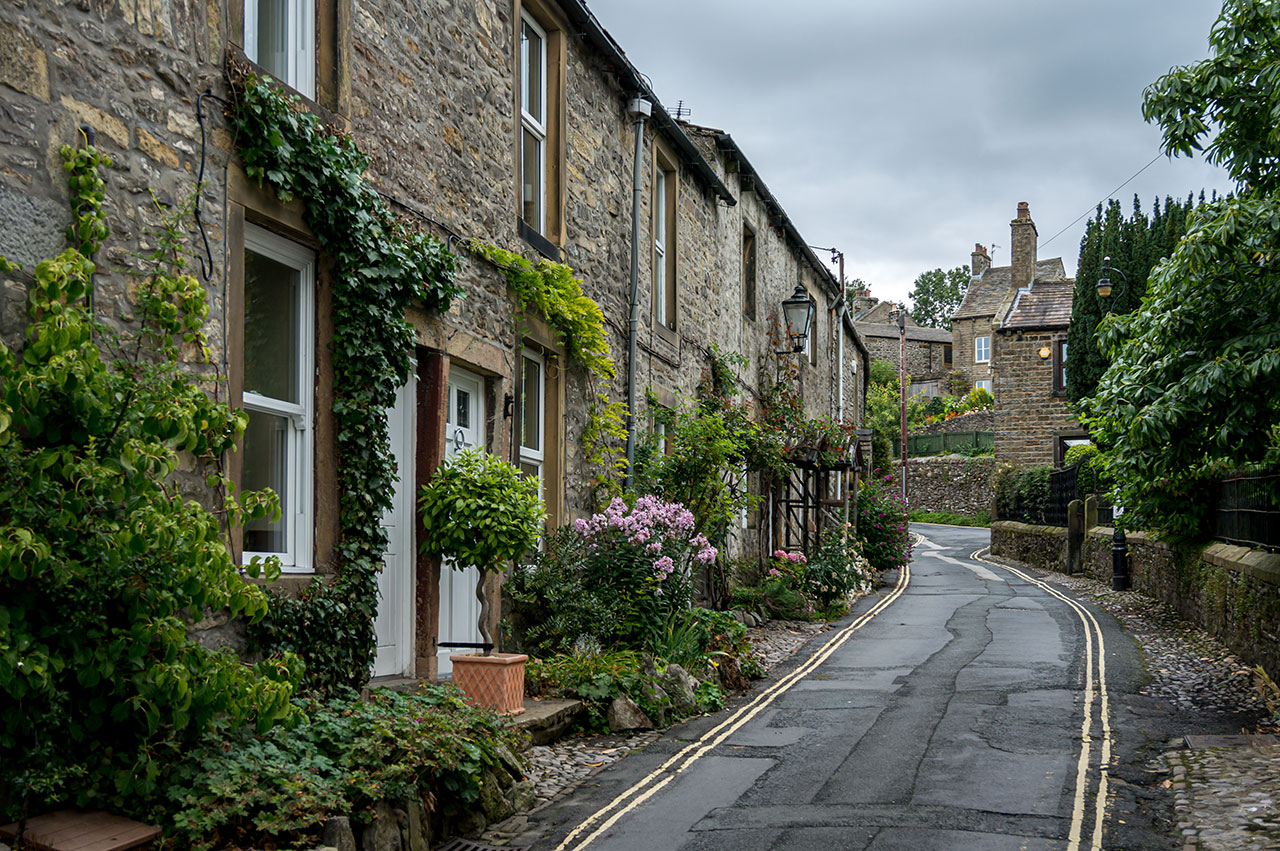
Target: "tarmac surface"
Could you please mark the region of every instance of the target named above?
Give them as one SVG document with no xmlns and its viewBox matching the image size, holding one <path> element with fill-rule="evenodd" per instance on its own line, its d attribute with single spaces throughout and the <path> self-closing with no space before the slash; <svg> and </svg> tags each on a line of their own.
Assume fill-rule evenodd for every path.
<svg viewBox="0 0 1280 851">
<path fill-rule="evenodd" d="M 1146 764 L 1146 733 L 1111 720 L 1116 700 L 1135 693 L 1145 679 L 1137 646 L 1121 632 L 1114 619 L 1023 572 L 970 557 L 990 540 L 987 530 L 921 525 L 924 536 L 907 574 L 867 599 L 724 713 L 687 722 L 590 778 L 576 791 L 529 816 L 527 828 L 509 842 L 541 849 L 873 849 L 938 849 L 1181 848 L 1172 820 L 1172 796 Z"/>
</svg>

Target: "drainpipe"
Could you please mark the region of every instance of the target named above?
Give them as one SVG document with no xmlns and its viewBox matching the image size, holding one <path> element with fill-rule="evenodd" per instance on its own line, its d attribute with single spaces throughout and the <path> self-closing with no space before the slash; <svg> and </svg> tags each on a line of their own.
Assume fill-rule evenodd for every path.
<svg viewBox="0 0 1280 851">
<path fill-rule="evenodd" d="M 629 489 L 632 485 L 636 431 L 635 421 L 636 399 L 636 373 L 639 314 L 639 296 L 640 222 L 642 201 L 644 125 L 647 117 L 651 115 L 652 103 L 637 96 L 628 103 L 627 113 L 634 117 L 635 133 L 635 148 L 633 178 L 633 206 L 632 245 L 628 337 L 628 358 L 626 464 L 625 488 Z"/>
</svg>

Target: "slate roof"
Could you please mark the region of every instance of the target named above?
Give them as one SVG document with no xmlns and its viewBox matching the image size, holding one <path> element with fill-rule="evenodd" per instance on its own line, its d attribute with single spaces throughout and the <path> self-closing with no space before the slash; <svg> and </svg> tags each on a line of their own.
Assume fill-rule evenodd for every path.
<svg viewBox="0 0 1280 851">
<path fill-rule="evenodd" d="M 1001 266 L 988 268 L 980 278 L 972 278 L 964 300 L 952 319 L 962 319 L 994 315 L 1001 302 L 1008 292 L 1011 285 L 1011 266 Z M 1035 280 L 1060 280 L 1065 278 L 1065 270 L 1061 257 L 1036 261 Z"/>
<path fill-rule="evenodd" d="M 952 332 L 945 329 L 908 325 L 906 329 L 906 336 L 909 341 L 939 343 L 951 343 L 953 339 Z M 890 337 L 897 341 L 899 334 L 899 330 L 897 324 L 874 323 L 858 321 L 854 325 L 864 337 Z"/>
<path fill-rule="evenodd" d="M 1028 291 L 1019 293 L 1002 329 L 1037 328 L 1066 328 L 1070 321 L 1075 279 L 1063 278 L 1054 280 L 1035 280 Z"/>
<path fill-rule="evenodd" d="M 890 313 L 897 309 L 897 305 L 891 302 L 885 301 L 881 301 L 866 310 L 854 318 L 856 322 L 881 323 L 890 318 Z M 913 320 L 908 316 L 907 323 L 911 325 L 915 324 Z"/>
</svg>

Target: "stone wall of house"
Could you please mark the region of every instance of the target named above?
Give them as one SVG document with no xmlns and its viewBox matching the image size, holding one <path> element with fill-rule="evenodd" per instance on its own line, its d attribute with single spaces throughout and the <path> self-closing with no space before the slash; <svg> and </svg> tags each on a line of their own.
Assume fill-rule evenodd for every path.
<svg viewBox="0 0 1280 851">
<path fill-rule="evenodd" d="M 361 4 L 352 18 L 349 112 L 353 140 L 374 159 L 369 173 L 400 213 L 412 219 L 419 212 L 457 234 L 512 250 L 529 249 L 516 238 L 514 33 L 509 4 L 486 0 L 475 3 L 377 8 L 379 4 Z M 492 367 L 478 354 L 481 344 L 509 353 L 514 347 L 513 301 L 505 276 L 455 243 L 450 247 L 465 260 L 460 281 L 466 294 L 442 317 L 420 317 L 423 343 L 443 349 L 442 338 L 464 334 L 476 351 L 456 357 L 457 362 L 483 372 Z M 514 356 L 509 356 L 505 377 L 515 369 Z M 511 389 L 501 381 L 499 396 Z M 429 225 L 439 236 L 447 233 Z"/>
<path fill-rule="evenodd" d="M 0 253 L 30 270 L 39 261 L 66 248 L 64 232 L 71 219 L 59 148 L 84 144 L 80 126 L 91 126 L 96 146 L 116 163 L 106 174 L 106 212 L 111 234 L 98 259 L 101 272 L 95 282 L 95 302 L 100 316 L 113 324 L 129 312 L 125 277 L 108 269 L 138 266 L 137 254 L 150 246 L 146 231 L 159 223 L 159 205 L 178 206 L 194 194 L 201 150 L 195 103 L 199 91 L 223 92 L 220 83 L 224 36 L 221 17 L 196 0 L 174 0 L 161 4 L 57 4 L 25 2 L 7 4 L 0 25 Z M 213 310 L 206 330 L 216 351 L 221 349 L 224 308 L 221 247 L 224 176 L 219 166 L 227 138 L 216 103 L 205 103 L 211 140 L 203 201 L 205 226 L 215 255 L 209 289 Z M 25 285 L 9 278 L 0 295 L 0 332 L 7 344 L 20 344 L 25 313 Z"/>
<path fill-rule="evenodd" d="M 985 513 L 990 515 L 994 492 L 996 464 L 993 458 L 986 456 L 967 458 L 937 456 L 908 459 L 908 490 L 911 509 L 932 512 L 949 512 L 969 516 Z M 900 475 L 902 461 L 894 461 L 895 478 Z"/>
<path fill-rule="evenodd" d="M 906 368 L 911 379 L 918 381 L 941 378 L 951 368 L 945 364 L 945 343 L 907 339 L 906 344 Z M 897 366 L 899 362 L 900 344 L 897 337 L 864 336 L 873 360 L 887 361 Z"/>
<path fill-rule="evenodd" d="M 1274 679 L 1280 674 L 1280 555 L 1222 543 L 1199 547 L 1175 546 L 1139 531 L 1127 533 L 1131 588 L 1173 608 L 1183 617 L 1219 638 L 1246 662 L 1263 666 Z M 1067 562 L 1067 530 L 1060 527 L 1035 526 L 1009 521 L 993 522 L 991 553 L 1048 570 L 1064 572 Z M 1084 574 L 1109 585 L 1113 574 L 1112 528 L 1094 527 L 1085 532 L 1081 549 Z"/>
<path fill-rule="evenodd" d="M 1054 341 L 1065 335 L 1064 331 L 1033 331 L 1021 333 L 1002 332 L 995 335 L 993 356 L 998 366 L 994 385 L 996 400 L 996 456 L 1000 461 L 1020 466 L 1051 464 L 1055 462 L 1055 447 L 1058 434 L 1080 428 L 1067 409 L 1065 395 L 1053 393 L 1053 358 L 1040 358 L 1039 352 L 1042 347 L 1053 347 Z"/>
<path fill-rule="evenodd" d="M 964 379 L 968 387 L 972 388 L 977 380 L 990 380 L 992 376 L 991 363 L 974 363 L 974 341 L 976 336 L 994 336 L 991 331 L 991 317 L 986 317 L 952 320 L 953 348 L 953 367 Z"/>
</svg>

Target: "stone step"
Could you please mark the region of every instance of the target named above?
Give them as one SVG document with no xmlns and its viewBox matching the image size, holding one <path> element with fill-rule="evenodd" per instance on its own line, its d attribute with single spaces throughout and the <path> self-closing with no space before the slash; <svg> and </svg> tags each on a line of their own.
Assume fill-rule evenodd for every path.
<svg viewBox="0 0 1280 851">
<path fill-rule="evenodd" d="M 509 719 L 509 723 L 528 734 L 532 745 L 546 745 L 558 740 L 567 732 L 576 716 L 583 711 L 583 701 L 575 699 L 549 698 L 542 699 L 525 696 L 523 704 L 525 712 Z"/>
</svg>

